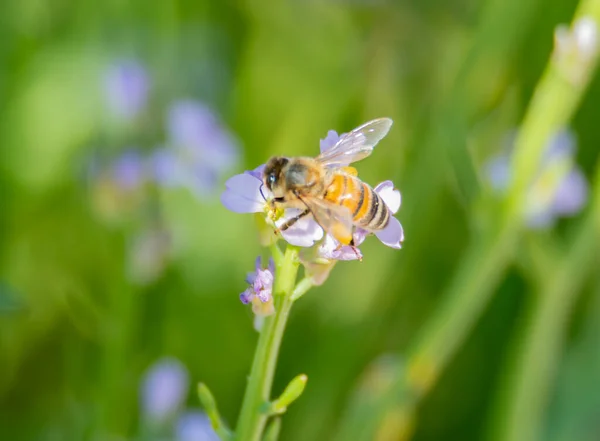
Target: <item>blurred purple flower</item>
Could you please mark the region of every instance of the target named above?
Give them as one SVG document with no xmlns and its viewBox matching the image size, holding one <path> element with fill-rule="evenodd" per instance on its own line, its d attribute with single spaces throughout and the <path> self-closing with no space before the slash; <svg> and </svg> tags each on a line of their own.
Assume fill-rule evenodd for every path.
<svg viewBox="0 0 600 441">
<path fill-rule="evenodd" d="M 149 84 L 148 74 L 142 64 L 135 60 L 122 60 L 115 63 L 108 68 L 105 74 L 104 83 L 107 103 L 109 110 L 117 116 L 127 119 L 132 119 L 136 117 L 141 110 L 145 107 L 148 98 Z"/>
<path fill-rule="evenodd" d="M 504 193 L 508 185 L 510 178 L 510 158 L 508 154 L 503 154 L 492 157 L 485 165 L 485 173 L 492 190 L 499 193 Z"/>
<path fill-rule="evenodd" d="M 114 180 L 120 188 L 127 190 L 135 188 L 142 184 L 145 179 L 145 163 L 139 152 L 134 149 L 128 149 L 112 164 L 112 175 Z"/>
<path fill-rule="evenodd" d="M 159 184 L 169 187 L 185 187 L 190 189 L 196 194 L 202 197 L 209 197 L 214 190 L 221 175 L 234 165 L 239 160 L 239 147 L 236 140 L 221 124 L 213 111 L 202 103 L 190 100 L 176 101 L 170 108 L 167 117 L 168 146 L 158 149 L 152 157 L 152 166 L 155 178 Z"/>
<path fill-rule="evenodd" d="M 270 259 L 268 267 L 264 269 L 261 268 L 261 258 L 259 255 L 255 262 L 255 271 L 248 273 L 245 281 L 250 285 L 240 296 L 240 300 L 245 304 L 252 303 L 255 314 L 260 315 L 270 315 L 273 311 L 272 292 L 275 270 L 274 261 Z"/>
<path fill-rule="evenodd" d="M 179 409 L 186 398 L 189 385 L 189 378 L 188 373 L 184 365 L 176 359 L 171 357 L 166 357 L 155 362 L 148 370 L 145 374 L 141 390 L 141 405 L 142 411 L 146 418 L 160 422 L 172 417 Z"/>
<path fill-rule="evenodd" d="M 581 210 L 587 200 L 588 194 L 588 184 L 583 174 L 574 162 L 575 148 L 575 140 L 573 134 L 567 130 L 560 130 L 548 142 L 540 163 L 537 175 L 530 187 L 526 199 L 525 215 L 528 226 L 532 228 L 544 228 L 552 226 L 557 218 L 570 216 L 575 214 Z M 485 169 L 487 177 L 493 190 L 499 193 L 504 193 L 508 187 L 511 177 L 511 145 L 507 151 L 493 158 L 486 164 Z M 514 142 L 514 136 L 510 135 L 511 144 Z"/>
<path fill-rule="evenodd" d="M 96 213 L 105 221 L 110 223 L 122 221 L 134 213 L 140 206 L 144 199 L 143 187 L 147 179 L 146 161 L 136 149 L 130 148 L 109 162 L 93 154 L 88 164 L 87 173 L 91 192 L 90 199 Z"/>
<path fill-rule="evenodd" d="M 180 416 L 176 424 L 176 441 L 219 441 L 219 437 L 212 428 L 209 418 L 203 413 L 199 411 L 187 411 Z"/>
</svg>

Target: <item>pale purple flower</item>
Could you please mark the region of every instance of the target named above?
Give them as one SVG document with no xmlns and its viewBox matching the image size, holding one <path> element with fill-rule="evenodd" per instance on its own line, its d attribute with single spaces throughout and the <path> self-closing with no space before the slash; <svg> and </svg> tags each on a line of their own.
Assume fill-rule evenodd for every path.
<svg viewBox="0 0 600 441">
<path fill-rule="evenodd" d="M 117 116 L 127 119 L 133 119 L 145 107 L 148 98 L 149 84 L 148 74 L 142 64 L 135 60 L 122 60 L 115 63 L 106 70 L 104 82 L 107 103 L 109 110 Z"/>
<path fill-rule="evenodd" d="M 146 177 L 146 167 L 144 159 L 138 151 L 134 149 L 128 149 L 121 156 L 116 159 L 112 166 L 112 177 L 119 187 L 125 190 L 136 188 L 143 183 Z"/>
<path fill-rule="evenodd" d="M 502 154 L 492 157 L 485 165 L 485 173 L 488 181 L 493 191 L 500 193 L 504 193 L 507 188 L 510 178 L 510 158 L 508 154 Z"/>
<path fill-rule="evenodd" d="M 161 185 L 165 187 L 176 187 L 182 182 L 182 178 L 178 175 L 180 166 L 179 160 L 172 150 L 163 146 L 161 146 L 154 150 L 150 158 L 150 162 L 153 178 Z"/>
<path fill-rule="evenodd" d="M 157 182 L 168 187 L 183 187 L 188 188 L 198 195 L 204 197 L 210 196 L 223 173 L 235 164 L 239 158 L 239 148 L 237 142 L 233 136 L 221 123 L 213 111 L 202 103 L 191 100 L 182 100 L 174 103 L 168 111 L 167 120 L 168 145 L 156 150 L 152 158 L 152 166 Z"/>
<path fill-rule="evenodd" d="M 181 362 L 174 358 L 170 357 L 166 357 L 154 363 L 145 374 L 141 388 L 141 407 L 143 415 L 147 418 L 154 421 L 159 422 L 163 421 L 173 416 L 179 409 L 186 398 L 189 385 L 189 376 L 186 368 Z"/>
<path fill-rule="evenodd" d="M 203 412 L 190 410 L 182 414 L 177 421 L 175 430 L 176 434 L 176 441 L 220 441 L 218 436 L 212 427 L 209 418 Z"/>
<path fill-rule="evenodd" d="M 240 300 L 245 304 L 252 302 L 255 298 L 264 304 L 272 300 L 272 292 L 275 268 L 273 260 L 270 259 L 268 267 L 264 269 L 261 268 L 261 258 L 259 255 L 255 262 L 255 270 L 247 274 L 246 281 L 250 286 L 240 295 Z"/>
<path fill-rule="evenodd" d="M 573 134 L 566 130 L 560 130 L 550 139 L 541 159 L 537 175 L 532 183 L 526 196 L 526 204 L 524 210 L 527 225 L 532 228 L 544 228 L 552 226 L 557 218 L 571 216 L 579 212 L 587 201 L 588 193 L 588 184 L 582 172 L 574 163 L 575 147 L 575 140 Z M 499 193 L 504 193 L 508 187 L 511 177 L 511 152 L 505 152 L 493 158 L 487 163 L 485 168 L 487 177 L 493 190 Z"/>
<path fill-rule="evenodd" d="M 89 161 L 87 170 L 90 192 L 90 199 L 96 214 L 103 218 L 108 223 L 120 222 L 137 211 L 144 199 L 144 185 L 148 179 L 145 160 L 138 150 L 128 149 L 119 156 L 110 160 L 105 159 L 93 154 Z"/>
<path fill-rule="evenodd" d="M 221 196 L 221 202 L 228 209 L 237 213 L 268 213 L 269 209 L 268 200 L 273 196 L 263 183 L 261 178 L 264 164 L 255 169 L 234 176 L 225 182 L 226 189 Z M 323 237 L 323 229 L 309 216 L 305 216 L 285 231 L 281 231 L 281 235 L 289 244 L 308 248 Z M 279 227 L 289 219 L 293 218 L 300 210 L 294 209 L 286 209 L 282 217 L 275 221 L 275 225 Z"/>
<path fill-rule="evenodd" d="M 93 153 L 87 165 L 87 175 L 90 180 L 96 182 L 101 180 L 110 183 L 118 189 L 127 191 L 136 189 L 146 181 L 147 177 L 147 166 L 146 161 L 138 149 L 134 148 L 127 148 L 118 156 L 109 160 L 100 157 Z"/>
</svg>

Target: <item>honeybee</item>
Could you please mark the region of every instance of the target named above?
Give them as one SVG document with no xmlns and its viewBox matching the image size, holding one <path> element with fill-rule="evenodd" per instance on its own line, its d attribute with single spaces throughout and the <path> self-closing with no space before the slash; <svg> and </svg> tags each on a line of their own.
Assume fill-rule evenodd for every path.
<svg viewBox="0 0 600 441">
<path fill-rule="evenodd" d="M 267 163 L 263 172 L 263 184 L 272 192 L 273 196 L 269 203 L 272 210 L 279 208 L 297 208 L 302 210 L 299 214 L 288 220 L 279 229 L 286 230 L 302 218 L 310 214 L 319 225 L 342 245 L 349 245 L 354 248 L 353 231 L 355 226 L 372 232 L 386 228 L 391 215 L 390 211 L 382 199 L 372 188 L 357 177 L 357 171 L 349 164 L 362 160 L 371 154 L 375 146 L 388 133 L 393 121 L 387 117 L 370 121 L 342 136 L 334 146 L 315 157 L 272 157 Z"/>
</svg>

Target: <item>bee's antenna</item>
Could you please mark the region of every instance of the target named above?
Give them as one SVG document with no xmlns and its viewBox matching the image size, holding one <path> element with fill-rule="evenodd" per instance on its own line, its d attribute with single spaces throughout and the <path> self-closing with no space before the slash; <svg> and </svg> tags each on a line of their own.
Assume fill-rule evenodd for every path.
<svg viewBox="0 0 600 441">
<path fill-rule="evenodd" d="M 263 190 L 264 183 L 261 183 L 261 186 L 259 188 L 260 193 L 263 198 L 265 201 L 266 203 L 267 199 L 264 194 L 262 188 Z"/>
</svg>

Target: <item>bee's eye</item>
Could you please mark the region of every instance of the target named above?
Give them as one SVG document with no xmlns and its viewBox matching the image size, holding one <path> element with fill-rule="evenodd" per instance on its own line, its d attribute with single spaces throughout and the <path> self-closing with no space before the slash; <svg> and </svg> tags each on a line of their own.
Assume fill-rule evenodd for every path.
<svg viewBox="0 0 600 441">
<path fill-rule="evenodd" d="M 267 181 L 269 188 L 272 188 L 276 181 L 276 176 L 274 173 L 270 173 L 267 178 Z"/>
</svg>

